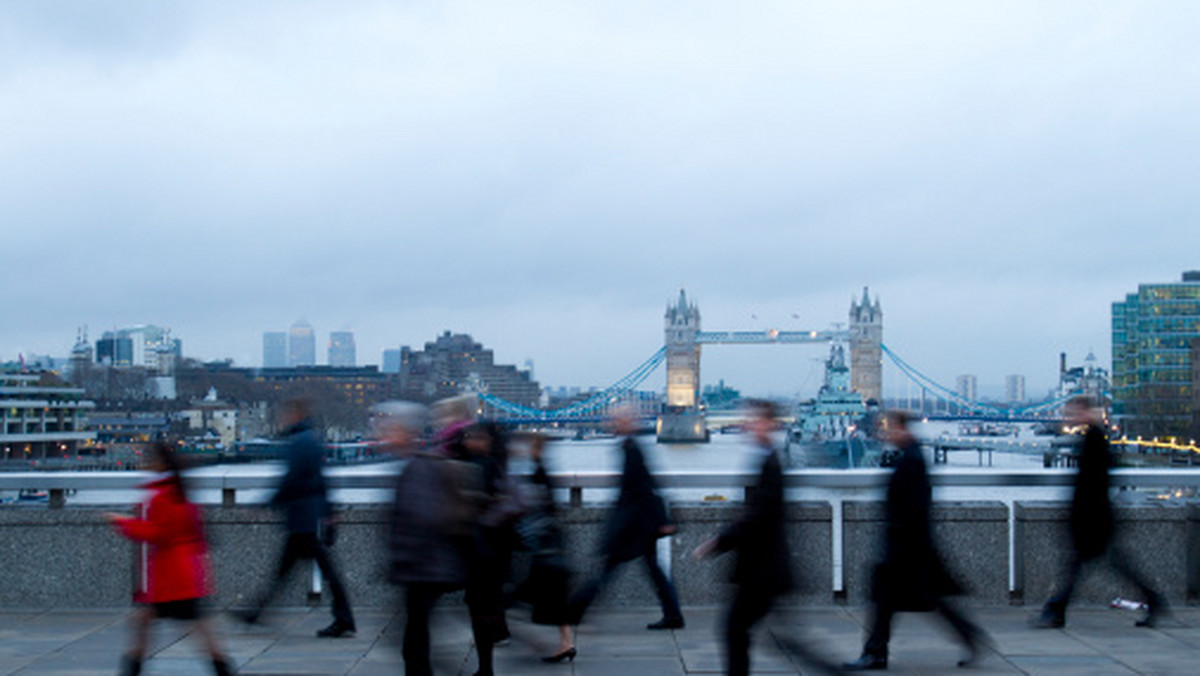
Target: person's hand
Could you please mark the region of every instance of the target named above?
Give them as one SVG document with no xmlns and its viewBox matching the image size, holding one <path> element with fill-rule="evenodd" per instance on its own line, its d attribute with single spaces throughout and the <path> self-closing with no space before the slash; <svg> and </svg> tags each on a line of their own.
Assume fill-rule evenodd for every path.
<svg viewBox="0 0 1200 676">
<path fill-rule="evenodd" d="M 660 536 L 668 536 L 676 534 L 678 531 L 678 526 L 671 524 L 667 524 L 659 528 L 659 532 Z"/>
<path fill-rule="evenodd" d="M 118 513 L 110 512 L 102 513 L 102 517 L 106 519 L 110 523 L 115 523 L 132 518 L 127 515 Z"/>
<path fill-rule="evenodd" d="M 691 557 L 696 560 L 701 560 L 713 554 L 716 548 L 717 538 L 713 537 L 705 541 L 696 547 L 691 554 Z"/>
</svg>

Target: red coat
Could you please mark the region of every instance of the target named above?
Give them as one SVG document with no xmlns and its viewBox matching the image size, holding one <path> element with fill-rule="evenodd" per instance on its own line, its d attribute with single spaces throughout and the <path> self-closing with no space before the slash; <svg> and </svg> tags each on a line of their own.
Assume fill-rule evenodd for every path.
<svg viewBox="0 0 1200 676">
<path fill-rule="evenodd" d="M 210 595 L 213 591 L 211 567 L 199 509 L 187 500 L 174 479 L 168 478 L 154 481 L 145 487 L 154 492 L 144 504 L 144 518 L 127 518 L 116 521 L 115 525 L 122 535 L 134 541 L 149 543 L 146 591 L 135 594 L 135 601 L 141 603 L 155 603 L 200 598 Z"/>
</svg>

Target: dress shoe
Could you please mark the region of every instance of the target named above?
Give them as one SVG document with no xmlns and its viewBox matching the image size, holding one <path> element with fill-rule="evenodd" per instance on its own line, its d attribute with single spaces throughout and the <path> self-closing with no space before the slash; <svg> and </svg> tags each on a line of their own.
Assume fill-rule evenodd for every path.
<svg viewBox="0 0 1200 676">
<path fill-rule="evenodd" d="M 842 666 L 843 670 L 848 671 L 887 670 L 887 656 L 873 655 L 865 652 L 861 657 L 852 662 L 844 663 Z"/>
<path fill-rule="evenodd" d="M 230 611 L 230 615 L 242 623 L 248 626 L 254 626 L 261 625 L 261 619 L 259 613 L 253 610 L 242 610 L 238 611 Z"/>
<path fill-rule="evenodd" d="M 236 672 L 235 671 L 227 659 L 223 657 L 213 658 L 212 664 L 215 676 L 235 676 Z"/>
<path fill-rule="evenodd" d="M 318 631 L 316 635 L 321 638 L 331 638 L 352 637 L 356 634 L 356 629 L 354 623 L 339 621 L 335 620 L 332 624 Z"/>
<path fill-rule="evenodd" d="M 1065 625 L 1065 616 L 1051 611 L 1043 611 L 1040 615 L 1030 621 L 1031 628 L 1046 629 L 1052 629 L 1063 628 Z"/>
<path fill-rule="evenodd" d="M 967 648 L 967 654 L 957 662 L 957 666 L 963 668 L 971 667 L 977 665 L 980 659 L 980 652 L 976 643 L 972 642 Z"/>
<path fill-rule="evenodd" d="M 1148 604 L 1146 615 L 1135 623 L 1136 627 L 1154 628 L 1158 625 L 1159 621 L 1169 616 L 1170 612 L 1166 602 L 1162 597 L 1156 596 L 1151 598 Z"/>
<path fill-rule="evenodd" d="M 559 663 L 565 661 L 573 662 L 573 661 L 577 654 L 577 651 L 575 647 L 570 648 L 553 655 L 547 656 L 541 658 L 542 662 L 549 663 Z"/>
<path fill-rule="evenodd" d="M 664 618 L 658 621 L 647 625 L 647 629 L 654 630 L 677 629 L 683 629 L 685 625 L 683 618 Z"/>
</svg>

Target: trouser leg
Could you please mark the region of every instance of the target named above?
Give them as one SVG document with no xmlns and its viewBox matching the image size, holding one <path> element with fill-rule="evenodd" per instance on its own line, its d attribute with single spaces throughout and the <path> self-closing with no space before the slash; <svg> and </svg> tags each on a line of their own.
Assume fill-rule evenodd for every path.
<svg viewBox="0 0 1200 676">
<path fill-rule="evenodd" d="M 726 651 L 726 671 L 729 676 L 747 676 L 750 672 L 750 660 L 749 653 L 751 645 L 750 630 L 769 612 L 773 599 L 756 597 L 739 593 L 735 598 L 726 617 L 724 632 Z"/>
<path fill-rule="evenodd" d="M 600 590 L 610 577 L 619 564 L 610 558 L 605 560 L 605 564 L 602 573 L 597 577 L 587 582 L 574 594 L 570 598 L 567 605 L 567 616 L 569 624 L 578 625 L 582 618 Z"/>
<path fill-rule="evenodd" d="M 1138 588 L 1148 606 L 1153 610 L 1161 608 L 1164 604 L 1163 597 L 1150 587 L 1148 580 L 1143 574 L 1133 563 L 1131 555 L 1124 547 L 1115 544 L 1110 548 L 1109 559 L 1114 569 Z"/>
<path fill-rule="evenodd" d="M 1072 550 L 1065 560 L 1058 587 L 1056 592 L 1045 604 L 1044 613 L 1058 618 L 1065 618 L 1065 612 L 1079 578 L 1083 564 L 1083 560 L 1076 551 Z"/>
<path fill-rule="evenodd" d="M 287 539 L 274 576 L 270 582 L 268 587 L 257 603 L 251 615 L 256 616 L 269 604 L 283 586 L 295 565 L 304 554 L 303 542 L 298 535 L 290 534 Z"/>
<path fill-rule="evenodd" d="M 864 647 L 863 652 L 874 656 L 886 658 L 888 653 L 888 645 L 890 641 L 890 627 L 895 612 L 889 601 L 875 603 L 871 610 L 871 629 Z"/>
<path fill-rule="evenodd" d="M 332 595 L 333 613 L 335 620 L 345 624 L 354 625 L 354 620 L 347 593 L 343 584 L 335 568 L 328 550 L 314 535 L 311 544 L 312 556 L 329 587 Z"/>
<path fill-rule="evenodd" d="M 648 549 L 643 556 L 650 578 L 655 588 L 658 599 L 662 608 L 664 619 L 671 620 L 682 620 L 682 614 L 676 590 L 673 585 L 659 565 L 657 558 L 657 549 L 656 542 L 651 542 Z"/>
<path fill-rule="evenodd" d="M 960 609 L 945 598 L 937 600 L 937 610 L 959 636 L 968 648 L 973 648 L 982 630 L 962 613 Z"/>
<path fill-rule="evenodd" d="M 440 588 L 434 585 L 418 583 L 411 583 L 406 586 L 405 595 L 405 605 L 406 613 L 402 653 L 405 664 L 405 672 L 407 676 L 432 676 L 432 666 L 430 656 L 430 617 L 433 606 L 441 592 Z"/>
</svg>

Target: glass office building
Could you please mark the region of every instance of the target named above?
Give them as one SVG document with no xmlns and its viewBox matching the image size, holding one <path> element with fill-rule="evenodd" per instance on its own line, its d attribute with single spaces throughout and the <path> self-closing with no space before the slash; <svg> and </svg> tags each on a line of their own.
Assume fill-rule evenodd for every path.
<svg viewBox="0 0 1200 676">
<path fill-rule="evenodd" d="M 1112 396 L 1114 420 L 1128 436 L 1156 437 L 1185 437 L 1191 435 L 1194 416 L 1192 351 L 1193 342 L 1200 337 L 1200 270 L 1183 273 L 1181 281 L 1172 283 L 1143 284 L 1112 307 L 1112 338 L 1113 360 Z"/>
</svg>

